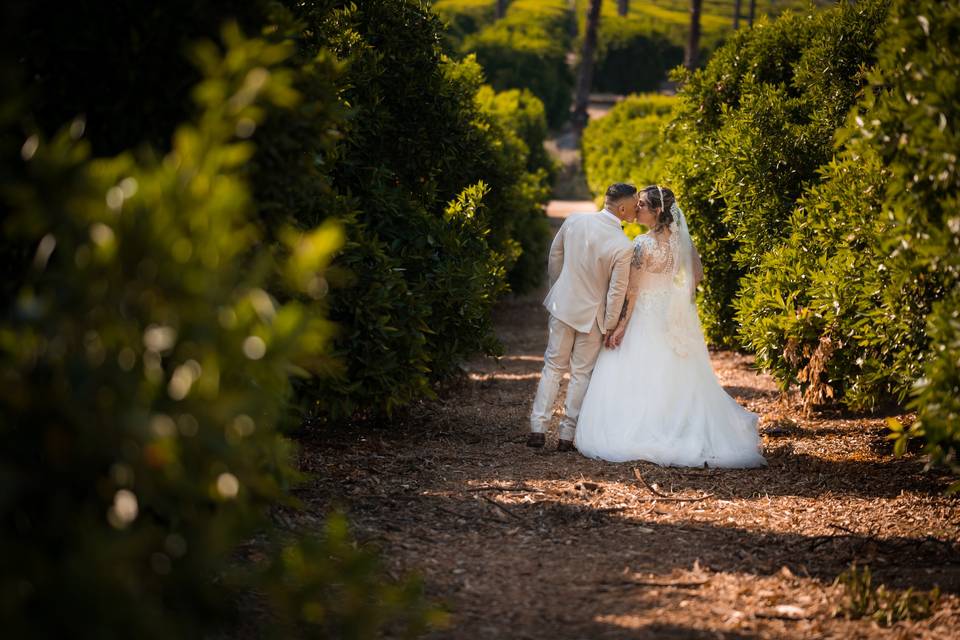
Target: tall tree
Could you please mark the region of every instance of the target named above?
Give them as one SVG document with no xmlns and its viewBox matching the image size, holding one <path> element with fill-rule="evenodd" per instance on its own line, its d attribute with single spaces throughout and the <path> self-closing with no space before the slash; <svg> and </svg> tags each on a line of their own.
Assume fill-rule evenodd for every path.
<svg viewBox="0 0 960 640">
<path fill-rule="evenodd" d="M 751 28 L 754 24 L 756 5 L 756 0 L 750 0 L 749 7 L 749 14 L 748 23 Z"/>
<path fill-rule="evenodd" d="M 505 0 L 497 0 L 496 7 L 496 18 L 499 19 L 503 18 L 505 16 L 508 2 Z"/>
<path fill-rule="evenodd" d="M 617 5 L 618 15 L 622 17 L 627 15 L 629 10 L 629 0 L 617 0 Z"/>
<path fill-rule="evenodd" d="M 578 133 L 585 127 L 588 120 L 587 108 L 593 76 L 594 62 L 600 18 L 602 0 L 590 0 L 588 8 L 585 32 L 584 36 L 575 96 L 575 104 L 571 122 Z"/>
<path fill-rule="evenodd" d="M 703 0 L 690 0 L 690 25 L 685 54 L 684 65 L 686 68 L 692 70 L 696 68 L 699 62 L 699 55 L 701 28 L 701 18 L 702 4 Z"/>
<path fill-rule="evenodd" d="M 742 0 L 734 0 L 733 30 L 739 29 L 740 17 L 742 2 Z"/>
</svg>

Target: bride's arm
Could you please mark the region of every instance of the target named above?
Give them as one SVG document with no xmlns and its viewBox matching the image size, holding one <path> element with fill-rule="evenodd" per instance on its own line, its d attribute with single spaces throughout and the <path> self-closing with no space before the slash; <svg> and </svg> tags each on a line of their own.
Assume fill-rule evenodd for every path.
<svg viewBox="0 0 960 640">
<path fill-rule="evenodd" d="M 631 266 L 627 291 L 619 321 L 615 329 L 608 334 L 605 345 L 609 348 L 615 348 L 619 346 L 622 341 L 625 331 L 633 312 L 636 302 L 640 279 L 641 270 L 636 263 L 632 263 Z"/>
</svg>

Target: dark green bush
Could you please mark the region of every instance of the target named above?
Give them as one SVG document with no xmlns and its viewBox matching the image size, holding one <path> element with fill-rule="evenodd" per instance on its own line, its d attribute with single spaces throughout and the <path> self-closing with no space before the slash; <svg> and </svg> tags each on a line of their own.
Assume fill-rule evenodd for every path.
<svg viewBox="0 0 960 640">
<path fill-rule="evenodd" d="M 475 53 L 491 85 L 498 90 L 527 88 L 544 103 L 548 123 L 555 127 L 563 123 L 568 115 L 573 85 L 573 77 L 566 63 L 567 52 L 570 48 L 570 14 L 566 0 L 514 0 L 510 5 L 505 18 L 497 21 L 464 40 L 461 51 L 465 53 Z"/>
<path fill-rule="evenodd" d="M 519 94 L 515 103 L 481 93 L 482 73 L 473 59 L 453 63 L 442 55 L 439 20 L 417 3 L 370 0 L 329 13 L 294 10 L 315 37 L 300 41 L 307 54 L 324 45 L 349 62 L 340 97 L 352 110 L 338 147 L 328 156 L 330 181 L 346 208 L 348 243 L 335 265 L 350 273 L 347 286 L 333 289 L 330 316 L 341 325 L 334 352 L 344 365 L 339 375 L 300 386 L 303 395 L 321 415 L 345 418 L 359 411 L 388 412 L 430 392 L 430 383 L 454 370 L 463 358 L 480 351 L 496 351 L 489 316 L 493 303 L 504 289 L 507 268 L 517 289 L 535 285 L 542 269 L 528 266 L 542 260 L 547 234 L 541 204 L 546 198 L 545 158 L 530 151 L 542 148 L 542 109 L 529 94 Z"/>
<path fill-rule="evenodd" d="M 291 443 L 282 436 L 291 371 L 310 372 L 325 358 L 332 325 L 326 320 L 323 273 L 342 240 L 342 230 L 333 222 L 311 231 L 278 230 L 282 252 L 263 243 L 243 168 L 255 150 L 246 138 L 264 115 L 264 103 L 290 109 L 301 97 L 292 87 L 293 71 L 284 66 L 290 47 L 242 37 L 236 26 L 224 30 L 227 52 L 206 41 L 192 51 L 205 79 L 193 91 L 200 114 L 177 129 L 168 154 L 147 148 L 92 160 L 81 118 L 50 139 L 40 131 L 18 136 L 30 101 L 0 109 L 3 166 L 20 166 L 0 182 L 5 241 L 31 248 L 32 258 L 3 306 L 0 321 L 2 436 L 5 444 L 0 453 L 0 606 L 7 636 L 19 638 L 203 638 L 229 631 L 240 595 L 265 598 L 270 618 L 258 635 L 284 637 L 374 637 L 386 624 L 417 632 L 433 614 L 424 608 L 416 585 L 387 585 L 373 556 L 348 542 L 342 518 L 331 519 L 327 533 L 312 539 L 285 539 L 271 526 L 270 506 L 296 504 L 288 490 L 298 479 Z M 301 298 L 281 303 L 270 285 L 278 278 Z M 240 562 L 237 550 L 258 533 L 254 558 Z"/>
<path fill-rule="evenodd" d="M 626 181 L 642 186 L 659 183 L 664 184 L 664 165 L 671 151 L 661 132 L 677 101 L 675 97 L 653 94 L 630 96 L 616 105 L 605 117 L 592 120 L 585 129 L 582 138 L 582 151 L 583 165 L 589 187 L 595 197 L 602 195 L 608 185 L 614 182 Z"/>
<path fill-rule="evenodd" d="M 673 158 L 667 169 L 672 183 L 684 200 L 693 233 L 703 256 L 708 278 L 702 294 L 702 316 L 708 337 L 714 344 L 732 346 L 738 343 L 733 303 L 745 273 L 757 271 L 763 255 L 778 245 L 790 232 L 790 217 L 797 199 L 820 178 L 820 169 L 833 158 L 833 137 L 863 85 L 862 67 L 873 63 L 879 28 L 885 16 L 887 2 L 880 0 L 836 7 L 806 15 L 786 14 L 770 24 L 761 22 L 754 29 L 738 32 L 714 55 L 705 69 L 680 76 L 685 83 L 676 117 L 666 134 L 673 143 Z"/>
<path fill-rule="evenodd" d="M 595 91 L 624 94 L 655 91 L 668 79 L 668 71 L 682 63 L 689 27 L 689 3 L 671 7 L 658 2 L 630 2 L 627 16 L 618 16 L 616 0 L 605 0 L 602 5 L 594 72 L 593 87 Z M 725 34 L 732 29 L 732 22 L 728 16 L 715 15 L 707 5 L 702 13 L 701 22 L 702 31 L 700 61 L 706 60 Z M 579 33 L 583 33 L 588 0 L 578 0 L 578 19 L 581 26 Z"/>
</svg>

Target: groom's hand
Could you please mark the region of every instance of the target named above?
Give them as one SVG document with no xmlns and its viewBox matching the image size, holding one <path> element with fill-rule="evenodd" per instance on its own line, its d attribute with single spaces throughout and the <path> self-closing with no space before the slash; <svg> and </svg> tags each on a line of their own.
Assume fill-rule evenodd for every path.
<svg viewBox="0 0 960 640">
<path fill-rule="evenodd" d="M 607 335 L 605 342 L 606 348 L 614 349 L 620 346 L 625 332 L 625 327 L 622 325 L 618 325 L 615 330 L 614 330 Z"/>
</svg>

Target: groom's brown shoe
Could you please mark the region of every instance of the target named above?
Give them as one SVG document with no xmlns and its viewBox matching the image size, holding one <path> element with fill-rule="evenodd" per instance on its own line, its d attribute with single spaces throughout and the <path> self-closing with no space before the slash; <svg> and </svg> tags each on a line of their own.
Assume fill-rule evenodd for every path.
<svg viewBox="0 0 960 640">
<path fill-rule="evenodd" d="M 545 443 L 545 433 L 538 433 L 530 433 L 526 443 L 528 447 L 540 448 L 544 447 Z"/>
<path fill-rule="evenodd" d="M 573 441 L 570 440 L 558 439 L 557 452 L 567 452 L 576 450 L 575 446 Z"/>
</svg>

